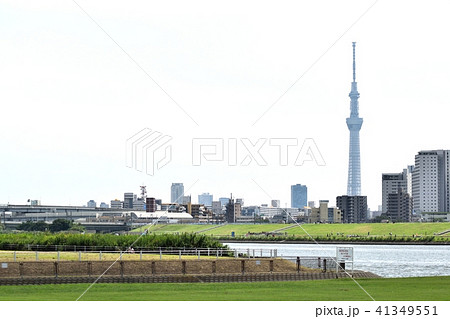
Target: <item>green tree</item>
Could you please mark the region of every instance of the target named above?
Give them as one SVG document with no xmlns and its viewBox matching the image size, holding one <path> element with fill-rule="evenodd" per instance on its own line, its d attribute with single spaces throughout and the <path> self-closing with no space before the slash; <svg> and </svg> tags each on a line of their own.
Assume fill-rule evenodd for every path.
<svg viewBox="0 0 450 319">
<path fill-rule="evenodd" d="M 53 221 L 49 228 L 51 232 L 56 232 L 68 230 L 73 226 L 73 222 L 71 220 L 61 219 L 57 219 Z"/>
<path fill-rule="evenodd" d="M 49 226 L 46 222 L 42 221 L 35 222 L 29 221 L 27 221 L 18 226 L 17 230 L 30 231 L 44 231 L 48 230 Z"/>
<path fill-rule="evenodd" d="M 69 230 L 74 231 L 84 232 L 85 231 L 85 227 L 83 226 L 79 223 L 75 224 L 73 224 Z"/>
</svg>

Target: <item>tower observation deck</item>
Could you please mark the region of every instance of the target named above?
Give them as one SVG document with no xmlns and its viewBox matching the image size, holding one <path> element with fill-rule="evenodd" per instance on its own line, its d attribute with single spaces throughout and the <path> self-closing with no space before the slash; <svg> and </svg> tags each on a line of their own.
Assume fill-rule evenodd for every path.
<svg viewBox="0 0 450 319">
<path fill-rule="evenodd" d="M 352 42 L 353 50 L 353 81 L 351 85 L 351 91 L 349 94 L 350 100 L 350 117 L 346 119 L 347 126 L 350 132 L 349 157 L 348 175 L 347 194 L 349 196 L 361 195 L 361 179 L 360 156 L 360 141 L 359 132 L 363 123 L 363 119 L 359 117 L 359 104 L 358 100 L 360 96 L 359 92 L 357 90 L 356 74 L 355 59 L 355 50 L 356 42 Z"/>
</svg>

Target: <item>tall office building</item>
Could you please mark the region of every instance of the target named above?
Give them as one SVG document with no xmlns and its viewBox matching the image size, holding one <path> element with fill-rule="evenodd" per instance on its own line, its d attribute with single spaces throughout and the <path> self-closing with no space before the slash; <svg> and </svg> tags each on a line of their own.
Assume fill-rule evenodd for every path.
<svg viewBox="0 0 450 319">
<path fill-rule="evenodd" d="M 348 196 L 344 195 L 336 197 L 336 206 L 341 210 L 342 214 L 342 223 L 362 223 L 366 221 L 367 217 L 367 196 Z"/>
<path fill-rule="evenodd" d="M 359 117 L 359 104 L 358 100 L 360 95 L 357 89 L 355 59 L 355 50 L 356 42 L 353 42 L 353 80 L 349 96 L 351 100 L 350 105 L 350 117 L 346 119 L 347 126 L 350 132 L 349 157 L 348 175 L 347 194 L 349 196 L 357 196 L 361 195 L 361 181 L 360 158 L 360 141 L 359 132 L 363 123 L 363 119 Z"/>
<path fill-rule="evenodd" d="M 212 206 L 213 196 L 213 195 L 208 193 L 204 193 L 200 195 L 198 195 L 198 203 L 210 207 Z"/>
<path fill-rule="evenodd" d="M 294 208 L 303 208 L 303 207 L 307 206 L 307 186 L 299 184 L 295 184 L 297 185 L 291 185 L 291 207 Z"/>
<path fill-rule="evenodd" d="M 172 183 L 171 190 L 171 203 L 175 203 L 182 204 L 184 193 L 184 187 L 183 183 Z"/>
<path fill-rule="evenodd" d="M 450 212 L 450 163 L 450 150 L 431 150 L 429 151 L 420 151 L 415 157 L 415 167 L 412 176 L 412 184 L 413 208 L 415 213 L 434 212 Z"/>
<path fill-rule="evenodd" d="M 382 173 L 382 213 L 386 213 L 387 211 L 388 196 L 393 193 L 397 193 L 400 188 L 403 193 L 408 193 L 412 197 L 412 173 L 414 169 L 414 166 L 410 165 L 405 169 L 404 169 L 402 173 Z"/>
</svg>

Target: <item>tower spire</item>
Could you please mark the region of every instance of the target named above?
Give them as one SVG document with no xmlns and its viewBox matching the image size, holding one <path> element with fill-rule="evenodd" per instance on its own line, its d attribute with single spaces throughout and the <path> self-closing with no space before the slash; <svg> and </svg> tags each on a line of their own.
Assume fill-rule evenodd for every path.
<svg viewBox="0 0 450 319">
<path fill-rule="evenodd" d="M 353 82 L 356 82 L 356 71 L 355 56 L 355 52 L 356 42 L 352 42 L 353 50 Z"/>
</svg>

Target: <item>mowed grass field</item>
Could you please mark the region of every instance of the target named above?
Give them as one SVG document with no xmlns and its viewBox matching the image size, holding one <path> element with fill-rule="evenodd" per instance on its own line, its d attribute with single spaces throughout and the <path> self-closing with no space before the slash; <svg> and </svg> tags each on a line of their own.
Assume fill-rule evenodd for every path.
<svg viewBox="0 0 450 319">
<path fill-rule="evenodd" d="M 370 297 L 350 279 L 278 282 L 227 283 L 154 284 L 96 284 L 79 300 L 112 301 L 120 300 L 125 301 L 370 301 Z M 358 283 L 377 301 L 450 301 L 450 277 L 423 277 L 419 278 L 359 279 Z M 63 285 L 4 286 L 0 286 L 0 301 L 46 301 L 75 300 L 88 288 L 90 284 L 65 284 Z"/>
<path fill-rule="evenodd" d="M 184 233 L 199 232 L 206 235 L 222 236 L 231 235 L 231 232 L 234 231 L 236 235 L 244 235 L 248 232 L 264 232 L 275 231 L 279 229 L 283 228 L 290 225 L 278 224 L 225 224 L 221 226 L 217 225 L 208 225 L 186 224 L 168 224 L 164 225 L 155 225 L 150 227 L 146 226 L 141 227 L 132 231 L 135 232 L 141 232 L 148 228 L 150 233 L 154 233 L 158 234 L 163 233 Z"/>
<path fill-rule="evenodd" d="M 368 236 L 389 236 L 390 234 L 398 236 L 414 236 L 412 235 L 424 236 L 433 235 L 450 229 L 450 223 L 367 223 L 363 224 L 302 224 L 301 227 L 295 224 L 226 224 L 222 226 L 214 227 L 218 225 L 206 225 L 172 224 L 150 226 L 149 233 L 173 233 L 177 232 L 182 233 L 200 232 L 205 235 L 222 236 L 230 236 L 233 231 L 236 236 L 243 236 L 249 232 L 255 233 L 270 232 L 281 232 L 296 236 L 307 236 L 306 232 L 313 236 L 326 236 L 330 234 L 336 235 L 337 233 L 344 234 L 344 236 L 351 235 Z M 144 226 L 134 231 L 143 231 L 146 227 Z M 446 233 L 443 237 L 450 237 L 450 233 Z"/>
</svg>

